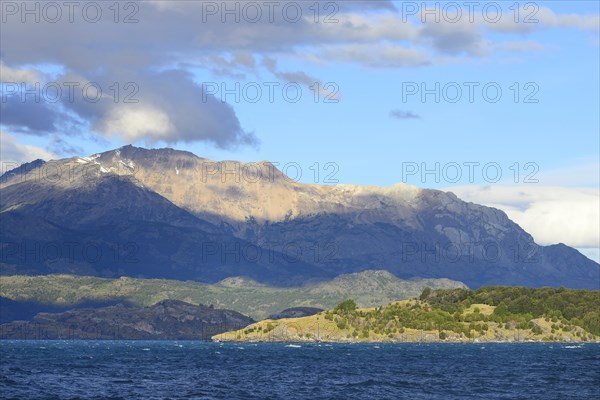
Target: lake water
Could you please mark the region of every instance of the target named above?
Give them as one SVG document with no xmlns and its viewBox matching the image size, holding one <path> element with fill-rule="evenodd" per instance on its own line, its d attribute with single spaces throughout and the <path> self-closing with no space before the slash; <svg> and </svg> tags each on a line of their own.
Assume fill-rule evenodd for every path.
<svg viewBox="0 0 600 400">
<path fill-rule="evenodd" d="M 130 398 L 153 399 L 246 399 L 250 398 L 319 399 L 595 399 L 600 398 L 600 344 L 537 343 L 533 344 L 351 344 L 219 343 L 176 341 L 0 341 L 0 398 L 71 399 Z"/>
</svg>

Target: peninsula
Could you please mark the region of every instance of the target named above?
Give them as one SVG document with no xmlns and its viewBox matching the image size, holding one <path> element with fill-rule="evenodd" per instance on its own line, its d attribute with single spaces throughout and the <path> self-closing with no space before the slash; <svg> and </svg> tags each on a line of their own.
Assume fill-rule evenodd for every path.
<svg viewBox="0 0 600 400">
<path fill-rule="evenodd" d="M 213 336 L 212 341 L 267 342 L 312 342 L 316 341 L 337 342 L 517 342 L 525 341 L 566 342 L 600 341 L 600 297 L 598 291 L 545 288 L 536 289 L 520 287 L 482 287 L 475 291 L 465 289 L 431 290 L 427 287 L 418 298 L 393 302 L 384 307 L 358 308 L 355 301 L 350 299 L 342 302 L 334 309 L 306 317 L 275 320 L 263 320 L 239 330 L 227 332 Z"/>
</svg>

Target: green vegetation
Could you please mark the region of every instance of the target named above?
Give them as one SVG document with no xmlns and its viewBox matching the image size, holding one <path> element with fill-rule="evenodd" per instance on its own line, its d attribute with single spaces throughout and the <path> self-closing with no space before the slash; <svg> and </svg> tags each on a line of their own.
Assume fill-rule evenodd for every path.
<svg viewBox="0 0 600 400">
<path fill-rule="evenodd" d="M 353 300 L 347 300 L 332 311 L 325 313 L 325 319 L 331 320 L 340 326 L 359 332 L 359 338 L 368 338 L 371 331 L 378 335 L 393 335 L 400 332 L 403 328 L 427 331 L 451 331 L 469 337 L 472 329 L 482 332 L 486 329 L 482 323 L 474 323 L 468 324 L 451 314 L 439 309 L 432 309 L 426 302 L 418 301 L 392 303 L 385 307 L 369 309 L 348 310 L 343 304 Z"/>
<path fill-rule="evenodd" d="M 334 308 L 319 314 L 302 318 L 273 321 L 262 321 L 257 323 L 236 340 L 267 340 L 282 341 L 305 340 L 358 341 L 587 341 L 600 340 L 600 291 L 544 288 L 536 289 L 517 287 L 484 287 L 475 291 L 464 289 L 432 290 L 426 287 L 418 298 L 391 303 L 383 307 L 359 308 L 353 299 L 343 300 Z M 231 340 L 231 333 L 226 333 L 213 338 L 217 340 Z M 261 336 L 267 326 L 270 336 Z"/>
<path fill-rule="evenodd" d="M 335 307 L 334 312 L 339 313 L 350 313 L 355 311 L 357 307 L 356 303 L 353 299 L 349 299 L 342 302 Z"/>
<path fill-rule="evenodd" d="M 216 284 L 205 284 L 201 282 L 131 278 L 109 279 L 85 276 L 63 275 L 33 276 L 0 276 L 0 296 L 19 301 L 31 301 L 48 305 L 72 306 L 87 301 L 98 301 L 117 300 L 140 306 L 149 306 L 166 299 L 179 300 L 194 304 L 202 304 L 234 310 L 259 320 L 287 308 L 305 306 L 329 309 L 334 307 L 343 300 L 352 296 L 361 307 L 368 307 L 385 304 L 400 299 L 406 299 L 417 296 L 427 286 L 437 288 L 450 288 L 465 287 L 462 283 L 445 279 L 428 279 L 409 281 L 401 280 L 386 271 L 365 271 L 360 273 L 341 275 L 330 281 L 313 284 L 302 287 L 286 288 L 266 286 L 245 278 L 228 278 Z"/>
<path fill-rule="evenodd" d="M 561 326 L 555 326 L 555 330 L 576 326 L 580 327 L 596 336 L 600 335 L 600 291 L 545 288 L 536 289 L 521 287 L 483 287 L 474 291 L 461 289 L 441 290 L 431 292 L 423 298 L 433 307 L 452 314 L 462 313 L 465 308 L 475 304 L 485 304 L 496 307 L 490 316 L 474 315 L 470 317 L 473 321 L 490 321 L 511 325 L 515 325 L 521 329 L 540 329 L 532 327 L 531 320 L 543 317 L 555 323 L 560 322 Z"/>
</svg>

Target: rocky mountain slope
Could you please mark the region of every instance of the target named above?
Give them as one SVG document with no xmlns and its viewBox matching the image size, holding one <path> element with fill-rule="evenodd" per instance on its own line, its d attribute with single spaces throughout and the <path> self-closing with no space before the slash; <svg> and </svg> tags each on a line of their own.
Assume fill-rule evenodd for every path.
<svg viewBox="0 0 600 400">
<path fill-rule="evenodd" d="M 7 322 L 17 319 L 29 319 L 38 312 L 55 312 L 75 308 L 87 308 L 114 305 L 119 302 L 136 306 L 149 306 L 166 299 L 180 300 L 193 304 L 211 304 L 218 308 L 232 309 L 259 320 L 290 307 L 307 307 L 330 308 L 348 297 L 354 297 L 362 307 L 383 305 L 395 300 L 415 297 L 426 287 L 437 289 L 448 288 L 465 288 L 462 283 L 445 279 L 428 279 L 404 281 L 385 271 L 365 271 L 360 273 L 339 276 L 332 280 L 293 288 L 274 287 L 260 284 L 247 278 L 231 277 L 212 285 L 189 281 L 126 278 L 114 279 L 67 275 L 31 276 L 4 276 L 0 278 L 0 321 Z"/>
<path fill-rule="evenodd" d="M 499 210 L 461 201 L 454 194 L 400 184 L 385 188 L 353 185 L 312 185 L 293 182 L 269 162 L 243 163 L 232 161 L 214 162 L 183 151 L 168 149 L 151 150 L 127 146 L 96 155 L 48 162 L 24 174 L 14 174 L 0 183 L 0 217 L 9 224 L 22 219 L 21 227 L 8 229 L 0 239 L 11 258 L 0 260 L 3 273 L 36 273 L 63 272 L 113 276 L 121 275 L 186 279 L 215 282 L 227 276 L 246 275 L 260 282 L 293 285 L 369 269 L 385 269 L 402 278 L 421 277 L 444 277 L 462 281 L 472 287 L 495 284 L 599 288 L 600 266 L 566 245 L 538 246 L 531 236 Z M 30 240 L 40 226 L 49 233 L 44 240 L 58 237 L 65 242 L 79 236 L 111 248 L 134 242 L 143 261 L 136 265 L 112 262 L 92 263 L 77 259 L 77 266 L 47 262 L 21 261 L 13 256 L 10 244 Z"/>
</svg>

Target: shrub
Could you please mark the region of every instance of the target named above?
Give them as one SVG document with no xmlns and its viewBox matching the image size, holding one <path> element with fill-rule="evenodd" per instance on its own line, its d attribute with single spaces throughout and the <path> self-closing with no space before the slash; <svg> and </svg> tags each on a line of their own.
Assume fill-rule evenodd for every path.
<svg viewBox="0 0 600 400">
<path fill-rule="evenodd" d="M 355 311 L 357 307 L 357 306 L 356 302 L 352 299 L 348 299 L 348 300 L 343 301 L 336 306 L 334 310 L 334 312 L 339 313 L 350 313 Z"/>
<path fill-rule="evenodd" d="M 422 292 L 420 296 L 419 297 L 420 300 L 426 300 L 430 295 L 432 291 L 431 288 L 427 287 L 425 287 Z"/>
</svg>

